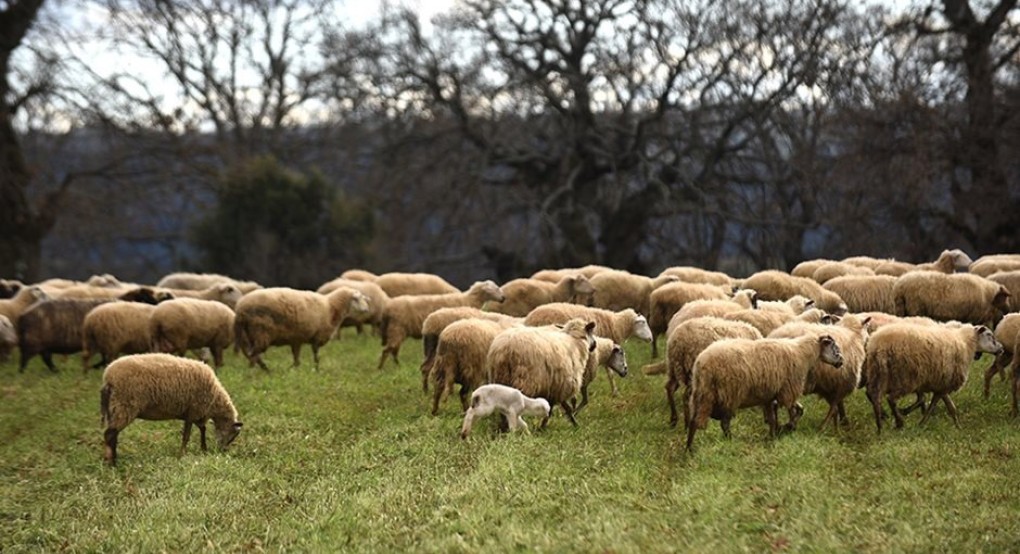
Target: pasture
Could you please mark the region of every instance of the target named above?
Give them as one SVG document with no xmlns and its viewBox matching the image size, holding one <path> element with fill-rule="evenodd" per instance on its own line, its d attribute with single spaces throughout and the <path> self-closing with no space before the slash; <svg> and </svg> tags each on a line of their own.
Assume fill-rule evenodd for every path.
<svg viewBox="0 0 1020 554">
<path fill-rule="evenodd" d="M 990 400 L 981 399 L 981 376 L 991 357 L 974 363 L 967 385 L 954 397 L 961 414 L 961 428 L 954 427 L 942 406 L 923 428 L 917 411 L 907 417 L 906 428 L 876 434 L 869 404 L 860 390 L 847 401 L 851 424 L 838 432 L 816 429 L 826 410 L 821 400 L 805 398 L 806 413 L 797 432 L 770 441 L 759 410 L 743 411 L 733 422 L 733 440 L 724 440 L 715 421 L 697 437 L 694 456 L 683 454 L 681 432 L 668 428 L 663 376 L 644 376 L 639 368 L 649 360 L 647 344 L 627 343 L 631 376 L 619 382 L 620 396 L 612 398 L 603 371 L 592 386 L 592 399 L 573 429 L 558 410 L 547 430 L 525 435 L 496 435 L 494 419 L 480 422 L 467 442 L 457 438 L 462 416 L 454 394 L 432 418 L 419 383 L 420 341 L 408 341 L 402 349 L 402 366 L 374 369 L 380 350 L 377 338 L 348 331 L 322 350 L 322 368 L 313 372 L 307 347 L 300 367 L 291 369 L 289 348 L 272 348 L 265 359 L 273 371 L 265 373 L 231 353 L 219 375 L 238 409 L 245 428 L 229 451 L 201 453 L 196 433 L 186 455 L 178 456 L 181 422 L 136 421 L 121 434 L 118 468 L 103 465 L 98 403 L 101 372 L 80 373 L 78 356 L 60 360 L 61 373 L 52 375 L 37 357 L 22 375 L 13 360 L 0 366 L 0 552 L 315 551 L 434 552 L 519 551 L 569 552 L 896 551 L 1001 552 L 1020 549 L 1019 422 L 1008 419 L 1008 387 L 996 379 Z"/>
</svg>

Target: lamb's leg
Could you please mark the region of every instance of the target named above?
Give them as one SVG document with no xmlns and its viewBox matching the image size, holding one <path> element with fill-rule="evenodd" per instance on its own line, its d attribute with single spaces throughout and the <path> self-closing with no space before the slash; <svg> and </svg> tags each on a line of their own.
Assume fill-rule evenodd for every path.
<svg viewBox="0 0 1020 554">
<path fill-rule="evenodd" d="M 254 354 L 248 359 L 258 365 L 261 369 L 267 372 L 270 371 L 268 367 L 262 359 L 261 354 Z"/>
<path fill-rule="evenodd" d="M 668 405 L 670 409 L 669 427 L 675 428 L 678 422 L 679 418 L 675 400 L 675 393 L 679 386 L 679 381 L 674 374 L 671 373 L 665 385 L 666 396 Z M 685 427 L 687 424 L 688 417 L 685 412 Z"/>
<path fill-rule="evenodd" d="M 614 398 L 618 396 L 618 388 L 614 377 L 613 376 L 613 371 L 609 368 L 605 368 L 606 370 L 607 380 L 611 388 L 611 394 Z"/>
<path fill-rule="evenodd" d="M 690 415 L 689 408 L 691 400 L 692 391 L 690 385 L 684 385 L 681 393 L 683 400 L 682 410 L 684 417 L 684 421 L 685 429 L 690 423 Z"/>
<path fill-rule="evenodd" d="M 574 413 L 570 406 L 568 402 L 564 401 L 565 402 L 561 402 L 561 405 L 564 410 L 565 414 L 574 427 L 579 426 L 574 416 Z"/>
<path fill-rule="evenodd" d="M 517 417 L 517 427 L 525 433 L 530 435 L 530 430 L 527 424 L 519 414 Z"/>
<path fill-rule="evenodd" d="M 192 424 L 193 423 L 185 418 L 183 426 L 182 434 L 181 457 L 185 454 L 187 445 L 190 439 Z"/>
<path fill-rule="evenodd" d="M 109 426 L 104 433 L 105 450 L 104 455 L 105 460 L 112 466 L 116 466 L 117 451 L 117 447 L 119 430 Z"/>
<path fill-rule="evenodd" d="M 445 400 L 452 389 L 452 383 L 448 382 L 446 373 L 441 371 L 437 372 L 435 388 L 433 395 L 432 414 L 434 416 L 438 414 L 439 406 Z"/>
<path fill-rule="evenodd" d="M 475 415 L 475 411 L 474 408 L 469 408 L 465 415 L 461 431 L 460 436 L 462 440 L 466 440 L 470 433 Z"/>
<path fill-rule="evenodd" d="M 799 402 L 794 402 L 787 405 L 788 421 L 783 427 L 783 431 L 792 431 L 796 430 L 797 424 L 805 411 Z M 778 410 L 778 406 L 774 409 Z"/>
</svg>

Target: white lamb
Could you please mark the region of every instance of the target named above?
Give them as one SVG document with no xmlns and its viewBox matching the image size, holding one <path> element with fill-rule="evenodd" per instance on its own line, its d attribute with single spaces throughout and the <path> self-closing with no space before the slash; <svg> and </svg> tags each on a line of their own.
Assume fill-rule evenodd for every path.
<svg viewBox="0 0 1020 554">
<path fill-rule="evenodd" d="M 525 415 L 548 418 L 551 410 L 549 402 L 542 398 L 530 398 L 514 387 L 498 384 L 487 384 L 478 388 L 472 393 L 470 406 L 466 412 L 461 431 L 461 438 L 466 439 L 470 433 L 474 420 L 498 412 L 505 417 L 511 430 L 521 429 L 528 433 L 528 426 L 521 416 Z"/>
</svg>

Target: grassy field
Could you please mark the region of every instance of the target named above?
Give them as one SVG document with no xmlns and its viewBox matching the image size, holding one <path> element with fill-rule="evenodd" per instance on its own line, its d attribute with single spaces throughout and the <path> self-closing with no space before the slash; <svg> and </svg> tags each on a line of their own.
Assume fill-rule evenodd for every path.
<svg viewBox="0 0 1020 554">
<path fill-rule="evenodd" d="M 1020 550 L 1019 422 L 1009 420 L 1006 385 L 995 381 L 991 400 L 980 399 L 981 372 L 990 359 L 975 363 L 967 387 L 955 396 L 963 428 L 956 429 L 942 409 L 922 428 L 919 414 L 909 415 L 905 429 L 876 435 L 865 395 L 857 393 L 847 406 L 852 424 L 838 433 L 814 429 L 824 414 L 823 403 L 809 398 L 800 430 L 771 442 L 758 410 L 744 412 L 734 421 L 732 441 L 723 439 L 715 422 L 697 437 L 695 456 L 682 455 L 680 434 L 668 428 L 662 376 L 643 376 L 637 368 L 648 360 L 647 345 L 628 344 L 632 376 L 620 382 L 621 395 L 612 398 L 603 372 L 593 386 L 592 404 L 578 416 L 578 429 L 557 416 L 546 431 L 525 435 L 496 435 L 494 421 L 481 422 L 468 442 L 458 439 L 461 418 L 455 397 L 449 400 L 438 417 L 429 416 L 419 380 L 420 342 L 410 341 L 403 346 L 403 366 L 374 370 L 380 348 L 375 338 L 347 336 L 323 349 L 321 370 L 312 372 L 308 351 L 302 367 L 289 369 L 289 349 L 272 349 L 267 359 L 273 372 L 250 369 L 233 355 L 219 373 L 246 426 L 229 452 L 199 452 L 196 434 L 187 455 L 178 456 L 180 423 L 136 421 L 121 434 L 118 468 L 103 465 L 98 403 L 101 373 L 80 374 L 77 357 L 63 361 L 60 374 L 50 374 L 37 358 L 23 375 L 12 361 L 0 367 L 0 552 L 43 551 L 375 551 L 472 552 L 476 551 L 613 552 L 710 551 L 999 552 Z"/>
</svg>

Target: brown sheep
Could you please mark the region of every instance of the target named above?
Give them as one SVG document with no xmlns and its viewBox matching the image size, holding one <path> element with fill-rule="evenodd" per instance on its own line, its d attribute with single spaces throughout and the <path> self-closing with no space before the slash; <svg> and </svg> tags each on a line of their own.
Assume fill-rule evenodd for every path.
<svg viewBox="0 0 1020 554">
<path fill-rule="evenodd" d="M 870 276 L 845 276 L 832 279 L 826 282 L 822 287 L 839 295 L 846 304 L 849 312 L 870 312 L 877 311 L 891 314 L 895 313 L 895 306 L 893 290 L 897 277 L 886 275 L 874 275 Z"/>
<path fill-rule="evenodd" d="M 427 273 L 412 273 L 392 272 L 379 275 L 374 282 L 391 298 L 407 295 L 429 295 L 452 294 L 460 293 L 461 291 L 438 275 Z"/>
<path fill-rule="evenodd" d="M 152 351 L 184 356 L 187 350 L 194 350 L 208 348 L 213 358 L 213 367 L 219 369 L 223 364 L 223 354 L 233 341 L 235 322 L 235 312 L 218 301 L 189 298 L 181 298 L 161 303 L 157 306 L 147 322 Z"/>
<path fill-rule="evenodd" d="M 135 302 L 109 302 L 96 307 L 87 313 L 82 324 L 82 371 L 87 372 L 92 355 L 96 353 L 100 354 L 101 360 L 95 367 L 103 367 L 121 354 L 133 354 L 149 352 L 151 340 L 149 329 L 149 318 L 156 309 L 154 305 Z"/>
<path fill-rule="evenodd" d="M 506 326 L 523 323 L 523 318 L 517 318 L 493 312 L 489 312 L 476 308 L 466 307 L 457 307 L 441 308 L 429 314 L 423 322 L 421 332 L 424 356 L 420 369 L 423 381 L 423 391 L 427 393 L 428 389 L 429 376 L 431 372 L 440 335 L 445 328 L 454 322 L 466 319 L 483 319 L 500 323 Z"/>
<path fill-rule="evenodd" d="M 467 410 L 468 397 L 474 389 L 487 382 L 486 357 L 492 342 L 499 333 L 513 325 L 507 321 L 502 322 L 483 319 L 468 318 L 452 322 L 440 332 L 433 362 L 425 379 L 434 382 L 431 414 L 437 416 L 440 404 L 448 396 L 455 384 L 460 386 L 459 391 L 462 409 Z"/>
</svg>

